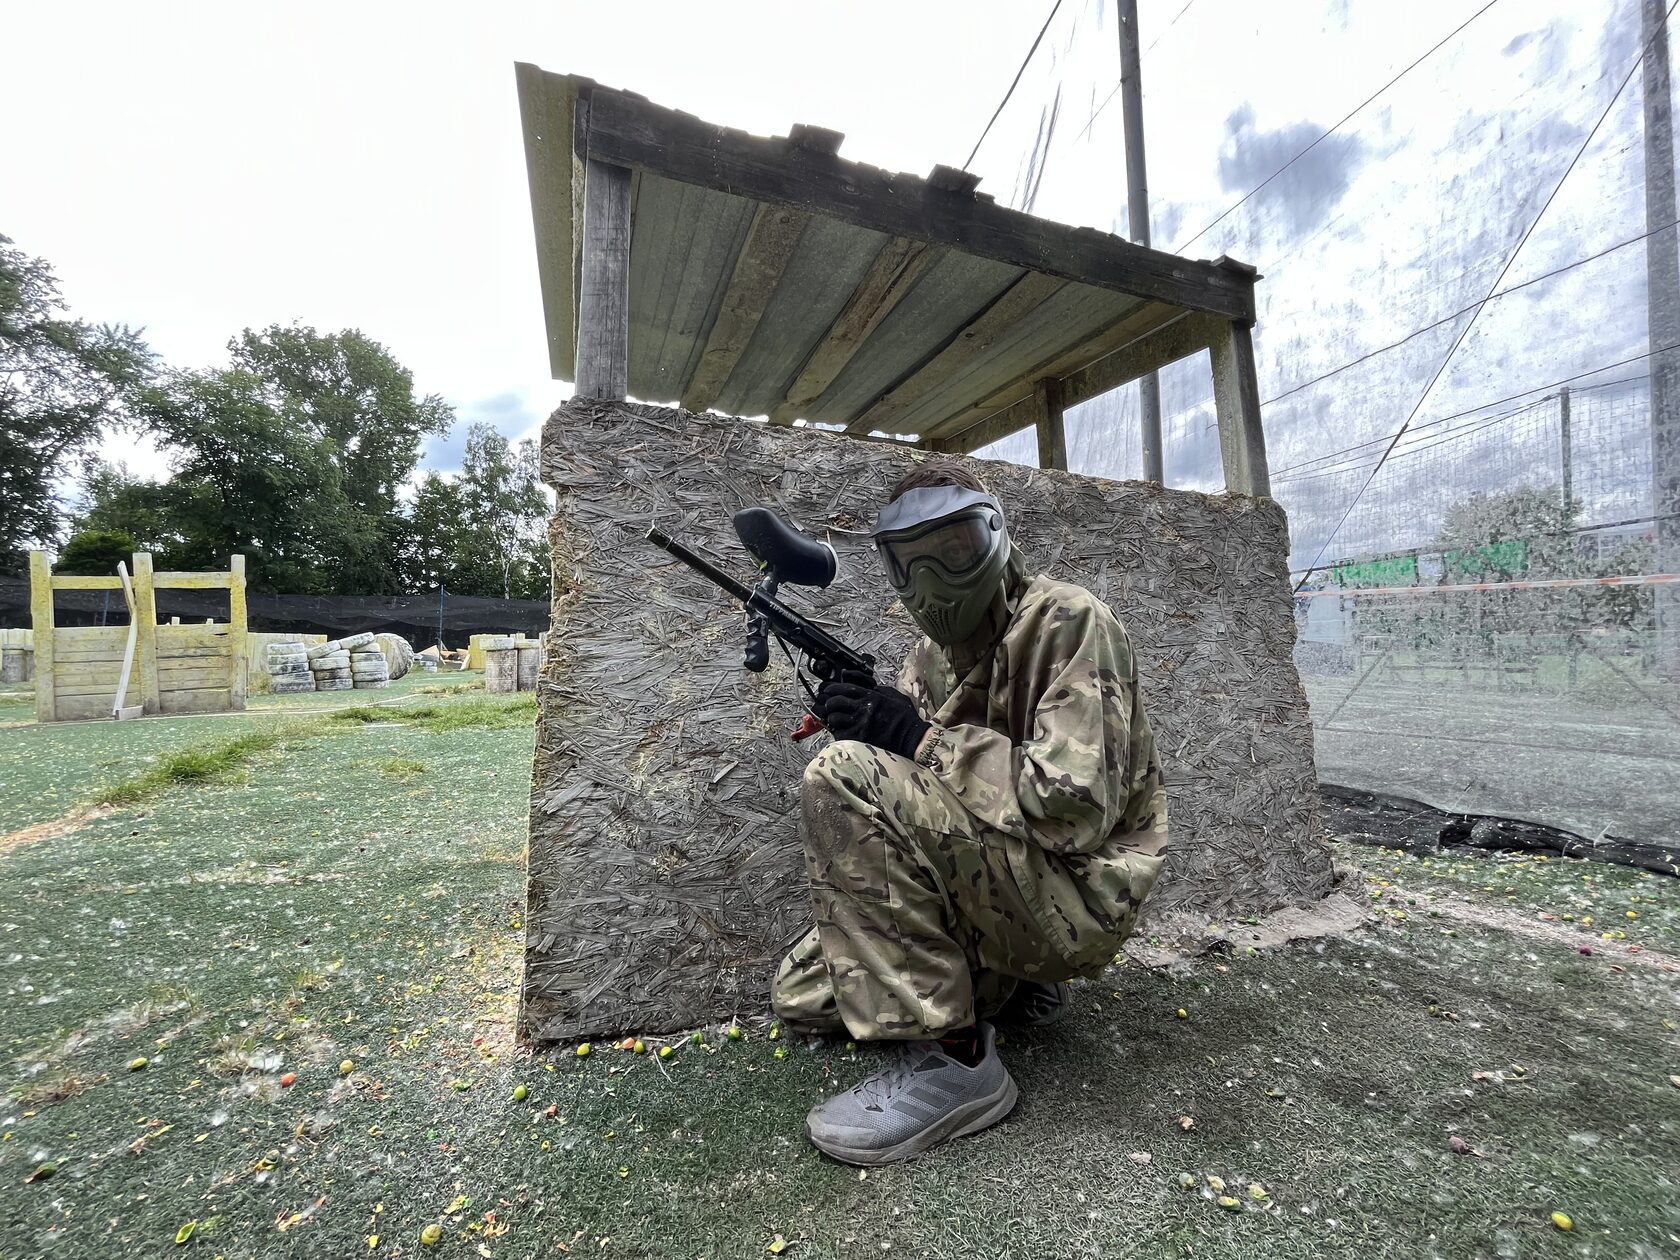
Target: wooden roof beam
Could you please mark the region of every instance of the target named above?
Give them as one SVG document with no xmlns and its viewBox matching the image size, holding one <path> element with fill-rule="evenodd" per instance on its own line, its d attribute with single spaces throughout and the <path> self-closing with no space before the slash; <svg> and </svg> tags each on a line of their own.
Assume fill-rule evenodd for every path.
<svg viewBox="0 0 1680 1260">
<path fill-rule="evenodd" d="M 920 436 L 925 440 L 936 441 L 949 435 L 959 433 L 1032 394 L 1035 381 L 1046 378 L 1061 379 L 1124 346 L 1128 345 L 1177 317 L 1179 310 L 1166 304 L 1142 303 L 1114 323 L 1073 348 L 1036 367 L 1002 389 L 945 419 L 924 428 Z"/>
<path fill-rule="evenodd" d="M 1229 337 L 1230 321 L 1189 313 L 1139 338 L 1090 365 L 1061 378 L 1061 405 L 1066 410 L 1214 344 L 1220 338 Z M 953 453 L 969 453 L 1038 423 L 1045 412 L 1041 400 L 1030 395 L 961 429 L 928 438 L 928 445 L 935 450 Z"/>
<path fill-rule="evenodd" d="M 746 349 L 811 215 L 788 205 L 760 203 L 735 263 L 732 275 L 694 376 L 683 389 L 681 401 L 683 408 L 700 413 L 714 404 Z"/>
<path fill-rule="evenodd" d="M 788 424 L 825 393 L 875 329 L 914 286 L 917 280 L 946 253 L 944 248 L 902 238 L 888 240 L 788 390 L 784 401 L 769 413 L 772 423 Z"/>
<path fill-rule="evenodd" d="M 766 139 L 717 125 L 598 84 L 591 89 L 585 135 L 588 155 L 596 160 L 624 165 L 756 200 L 795 207 L 875 231 L 943 245 L 1026 269 L 1249 322 L 1254 320 L 1253 278 L 1237 270 L 1145 248 L 1093 229 L 1069 227 L 1011 210 L 979 195 L 957 195 L 917 177 L 891 173 L 778 139 Z"/>
<path fill-rule="evenodd" d="M 955 338 L 921 368 L 847 424 L 847 432 L 893 432 L 899 417 L 933 391 L 968 369 L 970 365 L 987 354 L 1001 336 L 1067 284 L 1061 278 L 1028 271 L 957 334 Z"/>
</svg>

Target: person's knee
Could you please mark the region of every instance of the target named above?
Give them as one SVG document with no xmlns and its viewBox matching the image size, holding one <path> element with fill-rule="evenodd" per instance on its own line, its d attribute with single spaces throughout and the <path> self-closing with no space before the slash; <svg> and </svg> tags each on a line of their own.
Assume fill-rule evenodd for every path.
<svg viewBox="0 0 1680 1260">
<path fill-rule="evenodd" d="M 855 741 L 838 739 L 819 751 L 806 766 L 802 782 L 802 795 L 807 804 L 818 798 L 830 797 L 842 789 L 842 778 L 856 782 L 861 753 L 867 753 L 868 746 Z"/>
</svg>

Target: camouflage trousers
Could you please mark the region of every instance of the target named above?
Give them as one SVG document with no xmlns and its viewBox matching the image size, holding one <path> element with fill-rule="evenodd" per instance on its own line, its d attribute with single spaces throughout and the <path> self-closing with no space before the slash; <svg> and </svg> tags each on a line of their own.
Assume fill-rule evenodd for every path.
<svg viewBox="0 0 1680 1260">
<path fill-rule="evenodd" d="M 781 964 L 772 992 L 773 1010 L 791 1026 L 806 1031 L 846 1031 L 859 1040 L 924 1038 L 992 1014 L 1012 992 L 1017 979 L 1062 980 L 1091 971 L 1070 965 L 1041 930 L 1021 893 L 1013 862 L 1055 862 L 1051 855 L 979 823 L 936 776 L 910 761 L 859 742 L 840 740 L 822 751 L 807 767 L 802 788 L 802 834 L 817 923 Z"/>
</svg>

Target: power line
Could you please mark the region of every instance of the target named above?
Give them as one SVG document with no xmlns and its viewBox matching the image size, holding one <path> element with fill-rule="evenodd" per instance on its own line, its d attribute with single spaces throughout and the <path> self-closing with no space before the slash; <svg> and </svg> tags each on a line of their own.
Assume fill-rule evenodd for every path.
<svg viewBox="0 0 1680 1260">
<path fill-rule="evenodd" d="M 1321 545 L 1313 563 L 1316 565 L 1397 445 L 1474 326 L 1481 312 L 1500 284 L 1600 129 L 1641 64 L 1645 50 L 1659 33 L 1666 38 L 1667 20 L 1680 0 L 1673 0 L 1662 24 L 1641 47 L 1623 80 L 1542 205 L 1510 253 L 1484 299 L 1456 337 L 1405 421 L 1398 430 L 1337 523 Z M 1489 0 L 1489 7 L 1498 0 Z"/>
<path fill-rule="evenodd" d="M 1246 193 L 1199 232 L 1175 248 L 1174 252 L 1180 254 L 1287 170 L 1296 162 L 1386 92 L 1430 56 L 1455 37 L 1495 4 L 1499 0 L 1489 0 L 1481 8 L 1392 78 L 1331 127 L 1321 134 L 1271 175 Z"/>
<path fill-rule="evenodd" d="M 986 137 L 1008 103 L 1020 80 L 1061 6 L 1062 0 L 1056 0 L 1043 26 L 1034 40 L 998 106 L 987 123 L 962 169 L 966 171 L 972 163 Z"/>
<path fill-rule="evenodd" d="M 1417 329 L 1396 341 L 1365 353 L 1302 383 L 1288 388 L 1263 402 L 1261 406 L 1269 406 L 1399 347 L 1464 315 L 1478 310 L 1481 306 L 1605 257 L 1619 250 L 1644 241 L 1652 236 L 1680 225 L 1680 220 L 1676 220 L 1530 279 L 1491 294 L 1478 302 L 1468 305 Z"/>
<path fill-rule="evenodd" d="M 1166 36 L 1193 5 L 1196 0 L 1187 0 L 1177 14 L 1144 51 L 1145 54 L 1152 51 Z"/>
</svg>

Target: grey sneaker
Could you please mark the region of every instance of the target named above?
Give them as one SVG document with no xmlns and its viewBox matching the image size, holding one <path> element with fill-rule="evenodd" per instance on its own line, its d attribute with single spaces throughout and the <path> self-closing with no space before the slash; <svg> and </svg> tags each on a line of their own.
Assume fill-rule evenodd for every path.
<svg viewBox="0 0 1680 1260">
<path fill-rule="evenodd" d="M 983 1022 L 979 1026 L 985 1055 L 972 1069 L 945 1054 L 936 1041 L 906 1043 L 881 1071 L 810 1110 L 807 1121 L 808 1136 L 819 1150 L 848 1164 L 874 1166 L 905 1160 L 954 1138 L 983 1130 L 1006 1116 L 1017 1102 L 1017 1088 L 996 1052 L 994 1028 Z"/>
</svg>

